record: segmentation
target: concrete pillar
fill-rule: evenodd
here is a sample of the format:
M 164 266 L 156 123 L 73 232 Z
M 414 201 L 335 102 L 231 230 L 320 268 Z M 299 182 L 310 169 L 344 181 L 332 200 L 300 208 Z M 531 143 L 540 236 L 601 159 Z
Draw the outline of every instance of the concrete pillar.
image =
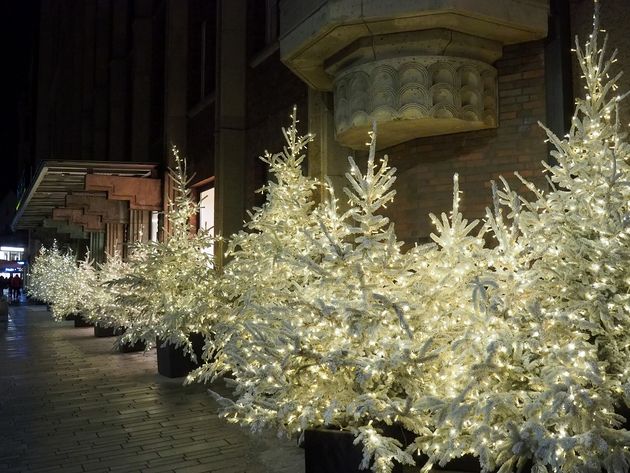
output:
M 109 156 L 111 160 L 120 161 L 129 160 L 129 116 L 127 107 L 129 94 L 129 76 L 128 72 L 129 66 L 128 54 L 129 50 L 129 6 L 127 2 L 116 1 L 112 5 L 111 57 L 109 71 L 109 100 Z
M 246 126 L 246 39 L 243 33 L 246 29 L 246 0 L 219 0 L 218 5 L 217 24 L 217 60 L 221 67 L 217 68 L 217 89 L 215 147 L 215 234 L 220 234 L 226 237 L 241 229 L 245 213 Z M 218 245 L 217 252 L 217 264 L 221 265 L 224 248 Z
M 323 182 L 325 177 L 328 176 L 333 185 L 340 204 L 344 203 L 346 199 L 343 196 L 342 190 L 346 183 L 345 176 L 348 166 L 347 156 L 351 154 L 350 150 L 342 146 L 335 140 L 334 127 L 333 101 L 331 93 L 318 91 L 309 87 L 308 98 L 308 128 L 310 132 L 315 134 L 315 138 L 308 148 L 308 175 L 314 177 Z M 325 197 L 323 188 L 320 188 L 320 199 Z
M 83 98 L 81 93 L 77 93 L 76 86 L 80 85 L 80 80 L 76 79 L 82 77 L 83 71 L 83 55 L 81 54 L 83 42 L 84 28 L 83 14 L 84 4 L 76 5 L 77 15 L 72 22 L 72 38 L 71 40 L 73 45 L 72 66 L 69 74 L 71 79 L 65 79 L 66 84 L 65 88 L 69 89 L 63 104 L 63 108 L 66 109 L 72 118 L 71 124 L 66 125 L 69 129 L 70 136 L 68 150 L 61 156 L 68 156 L 68 158 L 73 159 L 81 156 L 82 150 L 82 144 L 81 140 L 82 132 L 82 116 Z
M 550 0 L 550 9 L 549 33 L 545 43 L 545 72 L 546 126 L 558 136 L 564 136 L 570 128 L 574 105 L 573 98 L 573 87 L 571 73 L 571 49 L 574 39 L 571 34 L 569 4 L 568 0 Z M 550 149 L 554 149 L 550 142 Z
M 151 14 L 151 2 L 146 0 L 136 0 L 134 4 L 136 16 L 133 21 L 132 28 L 133 53 L 132 74 L 132 82 L 131 155 L 132 161 L 144 162 L 151 161 L 150 152 L 151 100 L 151 79 L 153 50 L 152 46 L 153 28 Z
M 165 153 L 169 167 L 174 165 L 171 149 L 173 145 L 178 148 L 182 156 L 186 156 L 187 136 L 187 63 L 188 41 L 188 2 L 183 2 L 179 0 L 168 0 L 166 4 L 165 85 L 164 135 Z M 211 133 L 212 129 L 206 132 Z
M 50 40 L 54 30 L 55 16 L 54 14 L 55 6 L 52 2 L 43 2 L 41 6 L 39 35 L 38 56 L 38 63 L 37 67 L 38 73 L 37 87 L 35 145 L 35 152 L 36 160 L 39 161 L 50 157 L 50 128 L 51 98 L 51 89 L 53 85 L 54 64 L 55 62 L 54 45 Z
M 130 19 L 129 2 L 112 2 L 111 56 L 109 64 L 109 160 L 114 161 L 126 161 L 130 159 L 129 138 L 130 115 L 129 110 L 129 56 L 130 42 L 129 25 Z M 122 257 L 126 247 L 124 223 L 108 223 L 105 227 L 105 252 L 110 255 L 117 253 Z M 127 220 L 129 217 L 129 210 L 127 210 Z
M 83 64 L 82 87 L 81 138 L 81 159 L 90 160 L 94 160 L 94 109 L 95 87 L 95 37 L 96 3 L 92 2 L 86 2 L 84 6 L 84 19 L 82 52 Z
M 109 123 L 109 65 L 111 46 L 111 5 L 110 0 L 99 0 L 96 4 L 96 16 L 94 66 L 94 155 L 92 159 L 103 161 L 109 159 L 108 147 L 109 137 L 108 129 Z

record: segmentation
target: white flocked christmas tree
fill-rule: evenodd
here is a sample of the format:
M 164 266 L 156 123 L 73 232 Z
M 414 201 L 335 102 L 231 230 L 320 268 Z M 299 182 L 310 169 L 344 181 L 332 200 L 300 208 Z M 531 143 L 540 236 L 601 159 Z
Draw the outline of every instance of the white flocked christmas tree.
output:
M 432 462 L 443 462 L 466 451 L 478 456 L 485 471 L 510 471 L 525 467 L 535 472 L 628 472 L 630 436 L 617 413 L 627 411 L 630 298 L 630 183 L 629 150 L 617 111 L 622 98 L 615 89 L 619 75 L 609 76 L 615 54 L 606 59 L 605 39 L 601 48 L 599 42 L 598 6 L 596 2 L 593 32 L 583 48 L 576 47 L 585 82 L 586 96 L 578 101 L 569 134 L 562 140 L 547 130 L 555 163 L 543 163 L 548 173 L 549 190 L 543 191 L 522 179 L 533 195 L 530 201 L 510 189 L 505 182 L 501 190 L 495 189 L 495 209 L 487 212 L 486 227 L 497 243 L 488 256 L 488 271 L 481 285 L 486 303 L 476 309 L 481 321 L 462 334 L 462 341 L 451 348 L 468 372 L 470 383 L 456 396 L 446 397 L 431 407 L 436 419 L 440 420 L 432 434 L 418 438 L 417 445 L 430 454 Z M 460 445 L 461 452 L 451 446 Z
M 576 50 L 585 85 L 585 96 L 577 101 L 569 133 L 561 139 L 545 128 L 553 150 L 544 166 L 549 187 L 543 190 L 517 175 L 523 188 L 514 191 L 505 179 L 493 187 L 493 204 L 482 221 L 468 222 L 461 213 L 459 179 L 455 174 L 451 214 L 429 215 L 435 228 L 431 243 L 403 251 L 390 221 L 381 213 L 394 198 L 395 169 L 376 157 L 376 128 L 372 131 L 365 173 L 350 157 L 346 188 L 347 210 L 341 210 L 332 185 L 305 176 L 302 169 L 311 135 L 299 136 L 295 109 L 288 129 L 283 129 L 286 145 L 281 153 L 264 155 L 272 177 L 264 188 L 266 203 L 251 212 L 244 230 L 230 237 L 225 267 L 217 273 L 207 251 L 213 241 L 206 232 L 191 234 L 189 221 L 199 208 L 192 200 L 184 163 L 175 152 L 175 197 L 166 216 L 173 230 L 164 242 L 139 243 L 126 264 L 114 257 L 96 272 L 87 258 L 78 268 L 73 256 L 56 248 L 43 249 L 31 268 L 31 295 L 51 303 L 56 319 L 83 310 L 105 325 L 127 327 L 123 342 L 145 341 L 149 347 L 157 337 L 191 352 L 190 332 L 206 334 L 205 363 L 186 380 L 209 382 L 224 374 L 235 393 L 230 399 L 213 392 L 226 419 L 257 431 L 271 427 L 286 435 L 300 437 L 306 429 L 328 427 L 352 432 L 364 452 L 362 467 L 378 473 L 391 473 L 394 463 L 414 464 L 416 454 L 425 455 L 424 471 L 466 455 L 476 457 L 483 472 L 584 473 L 627 473 L 630 465 L 630 366 L 630 147 L 619 117 L 619 104 L 627 96 L 617 93 L 618 74 L 613 74 L 615 53 L 607 57 L 605 38 L 601 43 L 598 4 L 595 0 L 594 29 L 584 47 Z M 326 198 L 318 205 L 313 194 L 319 184 L 326 189 Z M 93 290 L 88 304 L 80 302 Z
M 63 321 L 69 316 L 75 316 L 81 314 L 84 309 L 83 303 L 95 286 L 95 276 L 89 254 L 77 265 L 75 256 L 70 250 L 64 251 L 60 250 L 55 240 L 50 248 L 42 247 L 32 266 L 30 273 L 30 285 L 28 291 L 30 296 L 50 304 L 53 317 L 56 321 Z
M 427 259 L 431 245 L 416 249 L 408 255 L 402 255 L 391 223 L 378 213 L 393 197 L 394 170 L 388 166 L 386 156 L 380 164 L 375 161 L 375 139 L 373 135 L 365 175 L 350 157 L 347 193 L 350 208 L 341 215 L 332 187 L 328 185 L 328 199 L 313 211 L 301 178 L 294 182 L 279 181 L 278 187 L 269 188 L 268 203 L 272 209 L 279 196 L 293 195 L 305 196 L 293 210 L 302 217 L 295 225 L 285 227 L 272 225 L 251 237 L 284 243 L 265 247 L 263 254 L 275 264 L 268 267 L 273 277 L 279 264 L 285 277 L 269 278 L 259 292 L 239 301 L 234 321 L 240 326 L 218 350 L 217 360 L 205 374 L 229 370 L 234 378 L 236 401 L 217 396 L 224 406 L 222 413 L 228 420 L 250 426 L 254 431 L 271 426 L 286 434 L 300 436 L 306 428 L 327 426 L 346 429 L 355 434 L 364 451 L 363 466 L 379 472 L 390 472 L 394 461 L 411 464 L 414 460 L 386 426 L 398 422 L 413 431 L 425 423 L 412 408 L 408 397 L 423 389 L 426 375 L 421 371 L 435 359 L 429 333 L 424 333 L 425 316 L 414 306 L 423 284 L 413 265 Z M 299 169 L 288 154 L 281 155 L 282 169 L 289 164 L 297 177 Z M 287 134 L 289 144 L 295 133 L 295 123 Z M 244 256 L 257 255 L 256 246 Z M 235 251 L 235 261 L 241 256 Z
M 212 238 L 207 230 L 201 229 L 195 233 L 191 231 L 191 218 L 198 212 L 198 204 L 193 201 L 186 172 L 185 161 L 174 148 L 175 169 L 169 174 L 174 183 L 175 195 L 166 214 L 171 230 L 163 242 L 151 241 L 137 244 L 132 250 L 122 277 L 111 281 L 108 285 L 118 293 L 117 302 L 124 316 L 123 324 L 126 330 L 120 341 L 132 345 L 142 340 L 148 348 L 155 344 L 156 338 L 167 344 L 179 347 L 195 362 L 196 358 L 189 335 L 196 332 L 210 338 L 213 327 L 213 321 L 216 315 L 214 300 L 211 296 L 216 279 L 214 265 L 209 250 L 212 245 Z
M 84 310 L 84 317 L 91 322 L 97 324 L 102 327 L 111 327 L 115 329 L 121 329 L 127 325 L 127 314 L 133 311 L 133 306 L 117 304 L 117 299 L 121 297 L 122 285 L 112 285 L 112 282 L 121 279 L 124 275 L 127 269 L 128 265 L 123 261 L 119 252 L 115 253 L 107 256 L 106 261 L 98 266 L 90 293 L 89 297 L 85 297 L 83 304 Z
M 318 181 L 303 175 L 302 169 L 305 147 L 312 139 L 311 135 L 299 136 L 297 128 L 297 113 L 294 108 L 291 118 L 291 125 L 283 131 L 286 144 L 282 152 L 272 154 L 268 152 L 261 158 L 269 167 L 269 171 L 273 178 L 260 190 L 266 194 L 265 204 L 250 211 L 245 229 L 230 237 L 226 254 L 228 260 L 211 298 L 222 302 L 217 309 L 218 315 L 213 343 L 207 344 L 206 363 L 188 378 L 188 383 L 194 380 L 207 381 L 219 374 L 227 372 L 239 374 L 241 369 L 253 377 L 258 366 L 250 364 L 248 358 L 249 352 L 265 348 L 253 342 L 247 325 L 261 316 L 260 312 L 266 304 L 282 304 L 294 297 L 295 287 L 310 273 L 284 261 L 280 256 L 282 250 L 311 256 L 313 245 L 301 230 L 316 225 L 312 212 L 314 205 L 313 194 Z

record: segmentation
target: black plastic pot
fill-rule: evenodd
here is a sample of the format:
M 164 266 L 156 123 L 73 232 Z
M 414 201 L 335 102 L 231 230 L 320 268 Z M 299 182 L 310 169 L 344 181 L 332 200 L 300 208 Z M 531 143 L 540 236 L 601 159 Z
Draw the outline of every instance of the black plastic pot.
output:
M 319 429 L 307 429 L 304 436 L 305 458 L 305 473 L 365 473 L 366 470 L 358 469 L 363 457 L 362 446 L 353 444 L 355 437 L 351 432 L 332 429 L 317 428 Z M 392 473 L 402 473 L 403 469 L 400 464 L 395 464 Z
M 431 468 L 436 471 L 453 471 L 471 473 L 478 473 L 482 470 L 478 459 L 474 455 L 467 454 L 460 457 L 452 460 L 442 467 L 435 465 Z M 528 469 L 524 469 L 523 471 L 528 471 L 532 468 Z
M 316 429 L 306 429 L 304 438 L 305 458 L 305 473 L 362 473 L 367 470 L 358 470 L 363 457 L 362 446 L 353 444 L 354 436 L 350 432 L 334 429 L 318 428 Z M 431 468 L 436 471 L 454 471 L 468 473 L 479 473 L 481 469 L 478 459 L 471 455 L 465 455 L 448 463 L 443 467 L 435 465 Z M 415 437 L 413 433 L 397 425 L 387 426 L 382 424 L 381 429 L 383 433 L 400 441 L 404 448 L 411 444 Z M 421 468 L 429 458 L 425 455 L 414 455 L 416 467 Z M 403 473 L 402 465 L 395 463 L 392 473 Z
M 77 314 L 74 319 L 74 328 L 92 327 L 94 325 L 93 324 L 82 317 L 82 315 L 78 314 Z
M 98 323 L 94 325 L 94 336 L 99 338 L 104 337 L 112 337 L 117 335 L 118 331 L 116 327 L 103 327 L 99 325 L 98 326 Z
M 158 374 L 171 378 L 176 378 L 185 376 L 193 370 L 200 366 L 191 360 L 188 356 L 184 355 L 182 348 L 176 348 L 172 345 L 163 343 L 160 339 L 157 339 L 157 354 Z M 203 335 L 197 333 L 189 334 L 189 339 L 192 343 L 194 352 L 200 361 L 203 350 L 204 340 Z
M 630 430 L 630 409 L 623 403 L 615 409 L 615 413 L 619 414 L 625 417 L 626 421 L 625 422 L 621 427 L 627 430 Z
M 127 343 L 119 344 L 118 346 L 118 350 L 122 353 L 127 353 L 143 351 L 146 349 L 146 345 L 143 341 L 139 341 L 134 344 Z

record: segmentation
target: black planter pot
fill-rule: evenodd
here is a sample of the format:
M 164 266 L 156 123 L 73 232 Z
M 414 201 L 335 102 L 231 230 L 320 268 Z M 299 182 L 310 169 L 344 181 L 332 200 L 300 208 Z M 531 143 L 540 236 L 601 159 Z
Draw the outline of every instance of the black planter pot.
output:
M 119 344 L 118 346 L 118 350 L 122 353 L 127 353 L 143 351 L 146 349 L 146 345 L 143 341 L 139 341 L 134 344 L 127 343 Z
M 305 458 L 305 473 L 365 473 L 366 470 L 358 469 L 363 457 L 362 446 L 353 444 L 355 437 L 351 432 L 322 428 L 320 429 L 307 429 L 304 436 Z M 392 473 L 402 473 L 403 469 L 400 464 L 395 464 Z
M 630 430 L 630 409 L 623 403 L 615 409 L 615 413 L 622 415 L 626 420 L 621 427 L 627 430 Z
M 75 316 L 74 321 L 74 328 L 92 327 L 94 325 L 82 317 L 83 316 L 79 314 Z
M 200 366 L 191 360 L 188 356 L 184 355 L 183 351 L 181 347 L 176 349 L 173 345 L 165 344 L 159 339 L 157 339 L 157 354 L 158 374 L 171 378 L 176 378 L 185 376 L 193 370 Z M 192 342 L 193 350 L 196 355 L 199 361 L 203 351 L 204 339 L 203 335 L 197 333 L 189 334 L 189 340 Z
M 474 455 L 467 454 L 460 457 L 452 460 L 442 467 L 435 465 L 431 468 L 436 471 L 453 471 L 469 473 L 478 473 L 482 470 L 478 460 Z M 522 471 L 528 471 L 532 468 L 526 468 Z
M 118 331 L 116 327 L 101 327 L 100 325 L 96 324 L 94 326 L 94 336 L 99 338 L 104 337 L 112 337 L 117 335 Z

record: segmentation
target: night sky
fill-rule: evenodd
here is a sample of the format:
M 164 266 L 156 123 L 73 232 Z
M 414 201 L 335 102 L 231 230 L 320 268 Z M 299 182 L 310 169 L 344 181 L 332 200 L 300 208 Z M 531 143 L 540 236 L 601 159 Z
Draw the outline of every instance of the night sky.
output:
M 2 64 L 0 79 L 0 200 L 10 188 L 14 190 L 17 183 L 17 155 L 19 135 L 18 114 L 18 103 L 23 94 L 29 93 L 28 83 L 29 77 L 29 71 L 34 61 L 34 48 L 36 44 L 36 31 L 38 20 L 39 0 L 10 0 L 3 3 L 3 23 L 0 29 L 0 49 Z

